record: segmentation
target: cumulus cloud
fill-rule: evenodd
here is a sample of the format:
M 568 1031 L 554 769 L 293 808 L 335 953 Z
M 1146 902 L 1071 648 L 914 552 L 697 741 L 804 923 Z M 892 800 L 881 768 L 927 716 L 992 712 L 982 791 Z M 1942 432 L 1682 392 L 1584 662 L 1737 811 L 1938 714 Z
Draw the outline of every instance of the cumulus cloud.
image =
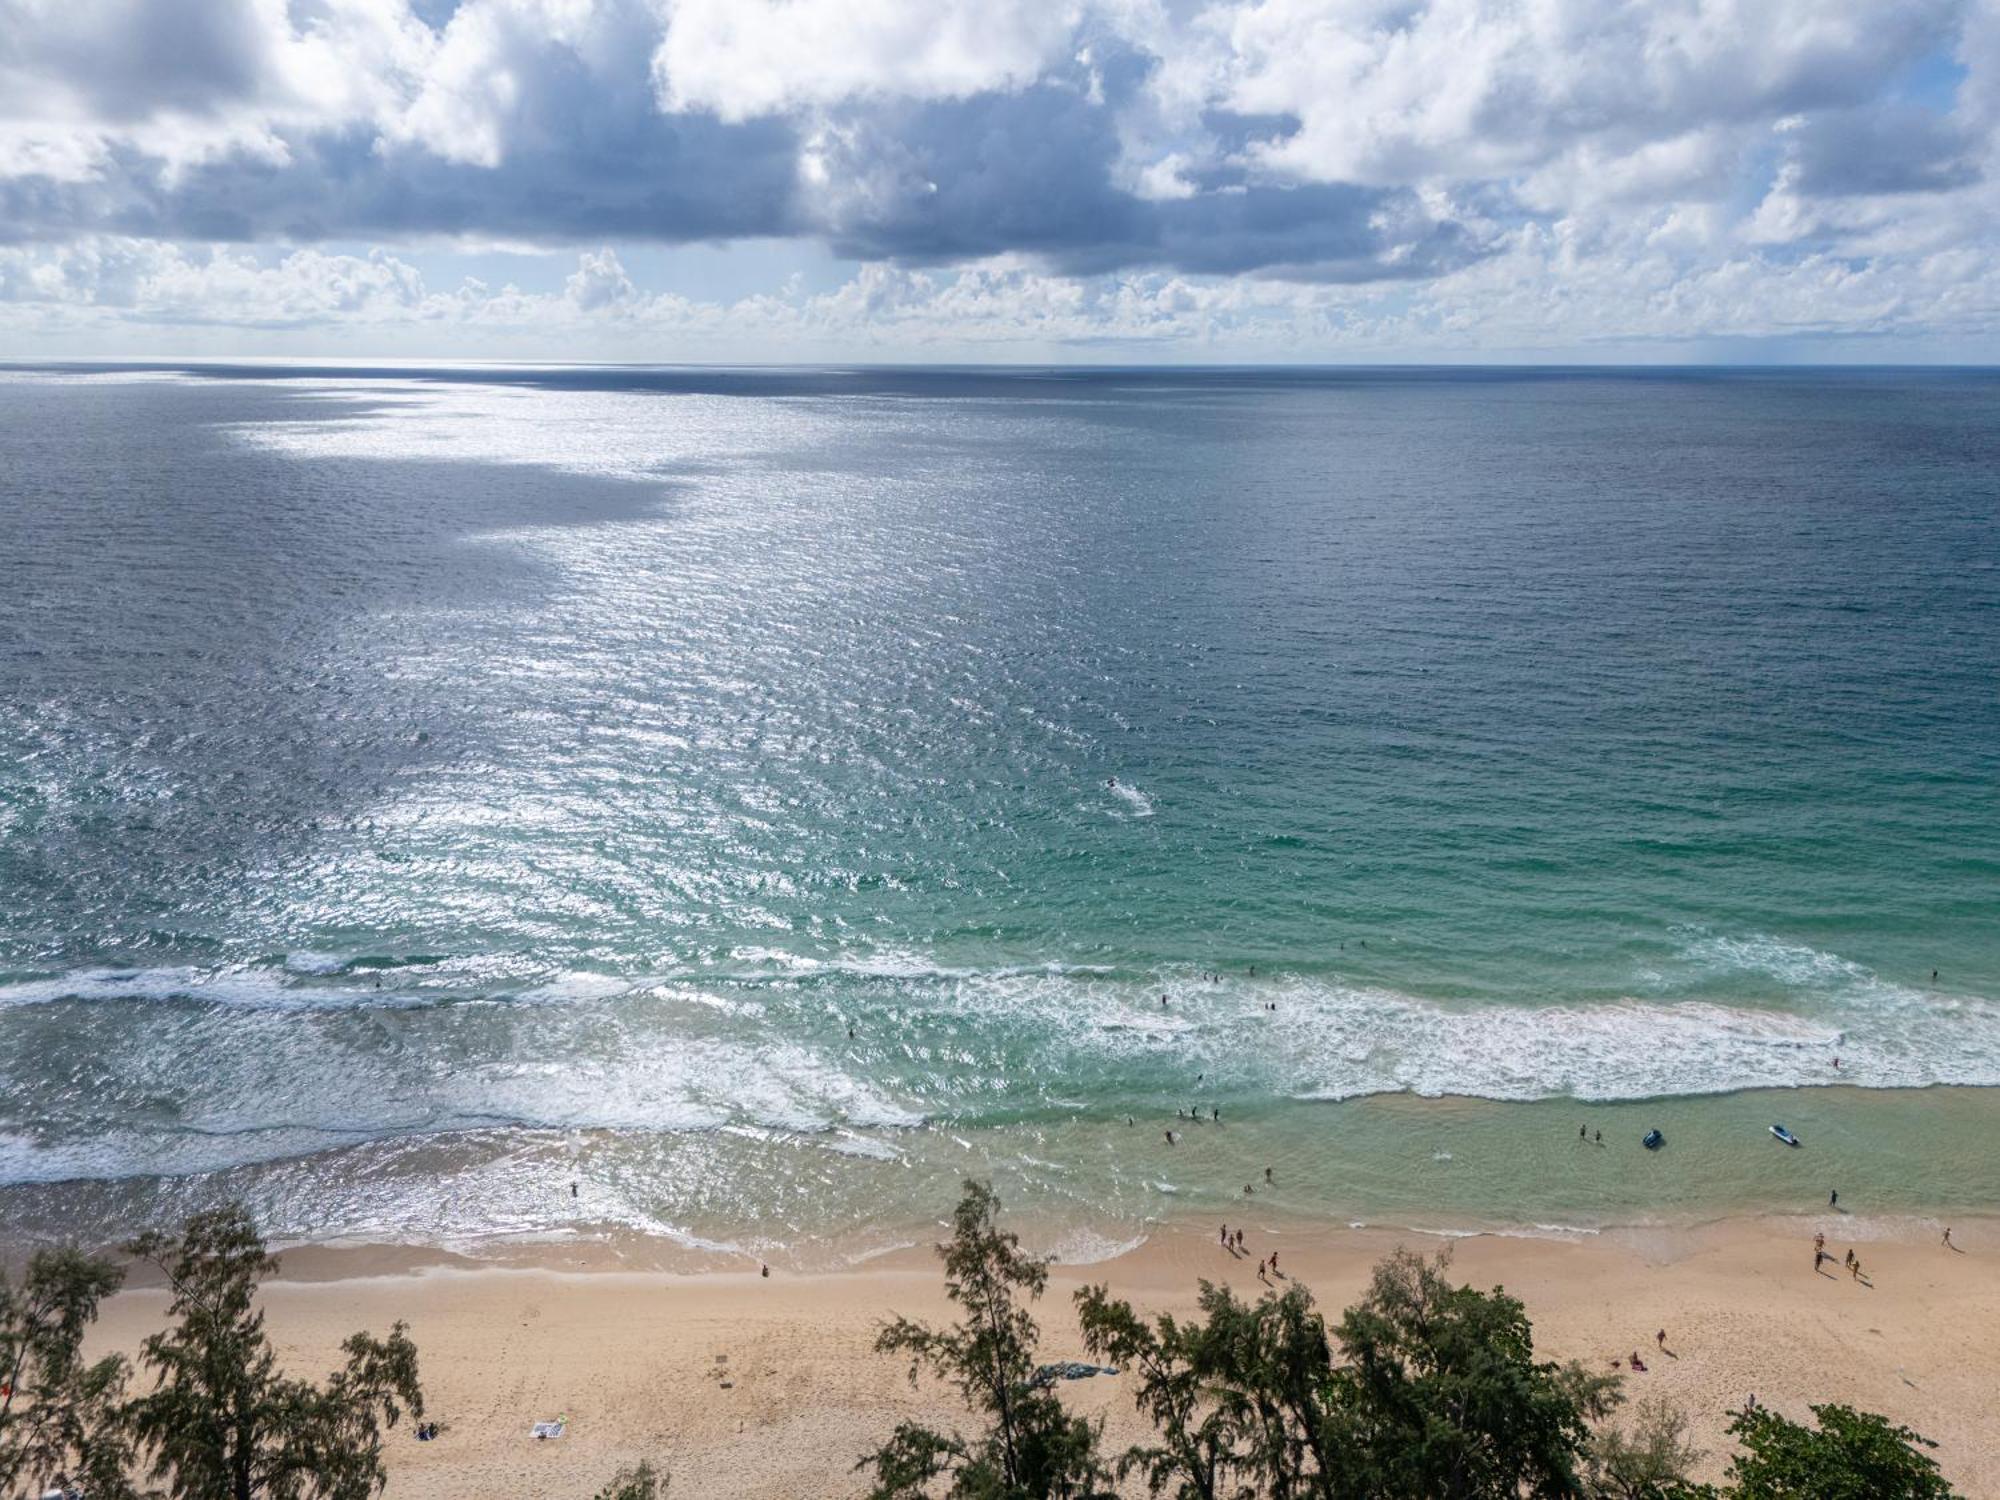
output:
M 1191 338 L 1191 329 L 1292 327 L 1304 338 L 1570 335 L 1582 307 L 1615 334 L 1686 338 L 1725 328 L 1905 326 L 1913 312 L 1977 318 L 1999 237 L 2000 23 L 1991 0 L 1218 0 L 1196 7 L 1137 0 L 0 0 L 0 244 L 12 245 L 0 293 L 17 305 L 229 322 L 239 306 L 280 327 L 328 319 L 606 318 L 807 327 L 799 299 L 668 300 L 637 285 L 604 245 L 791 237 L 871 265 L 814 316 L 858 306 L 913 339 L 921 315 L 1001 338 L 1000 304 L 1052 338 Z M 437 243 L 467 240 L 586 253 L 559 296 L 423 291 L 405 277 Z M 372 257 L 319 252 L 327 242 L 383 245 Z

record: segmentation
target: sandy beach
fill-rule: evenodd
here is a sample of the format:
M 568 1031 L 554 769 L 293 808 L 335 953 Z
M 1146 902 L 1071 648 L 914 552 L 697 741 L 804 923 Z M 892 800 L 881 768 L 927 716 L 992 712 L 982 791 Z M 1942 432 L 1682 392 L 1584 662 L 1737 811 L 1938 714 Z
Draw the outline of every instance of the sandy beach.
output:
M 405 1318 L 420 1349 L 429 1413 L 445 1425 L 438 1442 L 419 1445 L 407 1427 L 390 1436 L 393 1500 L 585 1500 L 619 1465 L 647 1457 L 670 1468 L 676 1497 L 836 1497 L 865 1493 L 854 1459 L 904 1416 L 951 1423 L 958 1415 L 947 1391 L 928 1383 L 912 1390 L 899 1363 L 871 1352 L 874 1330 L 890 1314 L 948 1315 L 934 1260 L 916 1249 L 828 1275 L 610 1270 L 603 1247 L 537 1251 L 535 1265 L 490 1266 L 368 1248 L 294 1250 L 264 1296 L 273 1337 L 289 1365 L 315 1375 L 333 1367 L 340 1337 Z M 1810 1401 L 1849 1402 L 1911 1424 L 1938 1443 L 1936 1459 L 1965 1496 L 2000 1496 L 2000 1433 L 1993 1422 L 1994 1349 L 2000 1346 L 2000 1223 L 1958 1222 L 1955 1253 L 1923 1221 L 1873 1222 L 1833 1214 L 1823 1219 L 1735 1220 L 1695 1228 L 1627 1230 L 1562 1240 L 1485 1235 L 1452 1243 L 1456 1273 L 1476 1286 L 1502 1285 L 1526 1301 L 1541 1352 L 1603 1367 L 1640 1349 L 1650 1368 L 1626 1383 L 1630 1395 L 1663 1394 L 1690 1412 L 1712 1476 L 1724 1468 L 1726 1414 L 1748 1395 L 1802 1419 Z M 1116 1260 L 1056 1269 L 1041 1310 L 1046 1358 L 1081 1356 L 1068 1306 L 1076 1287 L 1101 1280 L 1146 1310 L 1189 1309 L 1200 1277 L 1219 1278 L 1254 1296 L 1258 1259 L 1271 1251 L 1334 1312 L 1358 1295 L 1373 1261 L 1398 1242 L 1433 1251 L 1443 1240 L 1250 1216 L 1246 1259 L 1225 1256 L 1211 1226 L 1171 1225 Z M 129 1351 L 160 1321 L 162 1294 L 136 1286 L 107 1307 L 97 1342 Z M 1064 1387 L 1077 1409 L 1103 1414 L 1114 1446 L 1137 1434 L 1123 1381 L 1102 1377 Z M 1855 1246 L 1873 1285 L 1854 1281 L 1835 1262 L 1817 1276 L 1811 1271 L 1813 1229 L 1825 1228 L 1835 1257 Z M 567 1417 L 560 1441 L 532 1441 L 531 1421 Z M 1669 1353 L 1656 1355 L 1654 1333 L 1664 1327 Z

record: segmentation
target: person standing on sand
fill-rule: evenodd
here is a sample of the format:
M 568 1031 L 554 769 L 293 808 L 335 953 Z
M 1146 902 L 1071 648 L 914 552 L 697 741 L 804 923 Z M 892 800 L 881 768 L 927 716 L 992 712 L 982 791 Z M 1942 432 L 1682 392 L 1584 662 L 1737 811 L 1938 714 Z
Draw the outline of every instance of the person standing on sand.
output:
M 1831 1189 L 1829 1197 L 1829 1207 L 1834 1208 L 1838 1206 L 1838 1194 L 1837 1189 Z
M 1948 1226 L 1943 1229 L 1942 1241 L 1943 1245 L 1948 1248 L 1953 1248 L 1951 1238 L 1951 1228 Z
M 1588 1126 L 1580 1126 L 1579 1131 L 1579 1140 L 1588 1140 Z
M 1662 1329 L 1656 1333 L 1656 1343 L 1657 1347 L 1664 1351 L 1666 1338 L 1666 1331 Z

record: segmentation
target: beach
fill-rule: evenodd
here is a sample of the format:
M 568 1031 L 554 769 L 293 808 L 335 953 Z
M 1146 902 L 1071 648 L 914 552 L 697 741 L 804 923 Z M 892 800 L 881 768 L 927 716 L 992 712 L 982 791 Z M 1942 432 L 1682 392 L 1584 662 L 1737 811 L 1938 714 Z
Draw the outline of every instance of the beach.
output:
M 2000 376 L 1916 371 L 819 370 L 162 367 L 16 369 L 0 380 L 0 428 L 25 435 L 0 494 L 19 581 L 0 608 L 0 1246 L 109 1245 L 239 1202 L 287 1261 L 266 1300 L 286 1358 L 323 1377 L 343 1334 L 410 1321 L 443 1438 L 392 1438 L 392 1496 L 588 1497 L 622 1461 L 667 1463 L 682 1495 L 854 1495 L 853 1461 L 905 1414 L 950 1415 L 868 1346 L 885 1316 L 942 1310 L 927 1241 L 969 1177 L 1061 1266 L 1044 1312 L 1051 1360 L 1076 1355 L 1068 1295 L 1099 1278 L 1151 1309 L 1187 1308 L 1204 1273 L 1248 1287 L 1271 1248 L 1338 1313 L 1391 1245 L 1457 1246 L 1459 1274 L 1521 1294 L 1549 1354 L 1607 1364 L 1672 1337 L 1638 1382 L 1686 1404 L 1718 1469 L 1726 1410 L 1844 1399 L 1913 1423 L 1968 1495 L 1997 1492 L 1983 1349 L 1996 1344 L 2000 1095 L 2000 803 L 2000 572 L 1994 507 Z M 158 1293 L 137 1285 L 107 1312 L 102 1337 L 129 1350 L 159 1321 Z M 1812 1275 L 1811 1234 L 1823 1221 L 1837 1255 L 1855 1242 L 1875 1285 Z M 1097 1378 L 1066 1393 L 1131 1436 L 1122 1382 Z M 1253 1258 L 1223 1258 L 1215 1225 L 1243 1217 Z
M 420 1352 L 428 1416 L 444 1424 L 438 1441 L 419 1444 L 406 1424 L 388 1437 L 391 1500 L 584 1500 L 621 1465 L 647 1458 L 672 1470 L 675 1497 L 836 1497 L 866 1493 L 853 1462 L 904 1418 L 947 1425 L 962 1419 L 951 1392 L 929 1380 L 911 1387 L 902 1362 L 871 1351 L 876 1328 L 893 1314 L 948 1318 L 940 1274 L 928 1250 L 907 1249 L 839 1274 L 615 1270 L 646 1255 L 643 1244 L 521 1247 L 504 1266 L 397 1248 L 299 1248 L 263 1294 L 273 1339 L 288 1367 L 317 1376 L 332 1368 L 345 1335 L 406 1319 Z M 1661 1395 L 1690 1413 L 1708 1477 L 1720 1477 L 1729 1448 L 1723 1425 L 1748 1396 L 1801 1420 L 1812 1402 L 1847 1402 L 1909 1424 L 1933 1440 L 1943 1472 L 1966 1497 L 2000 1496 L 2000 1431 L 1992 1424 L 1992 1349 L 2000 1344 L 2000 1220 L 1959 1221 L 1949 1250 L 1931 1223 L 1827 1214 L 1546 1238 L 1487 1233 L 1453 1241 L 1282 1218 L 1249 1210 L 1243 1218 L 1248 1255 L 1238 1260 L 1217 1247 L 1215 1226 L 1186 1222 L 1160 1228 L 1140 1246 L 1099 1264 L 1056 1266 L 1039 1310 L 1046 1360 L 1084 1357 L 1068 1307 L 1078 1286 L 1102 1282 L 1143 1310 L 1188 1312 L 1204 1276 L 1257 1296 L 1257 1262 L 1272 1250 L 1332 1315 L 1362 1293 L 1371 1265 L 1399 1242 L 1428 1253 L 1450 1247 L 1455 1275 L 1478 1287 L 1503 1286 L 1526 1303 L 1540 1355 L 1606 1369 L 1638 1350 L 1649 1368 L 1626 1381 L 1629 1396 Z M 1075 1409 L 1104 1417 L 1113 1448 L 1140 1436 L 1125 1379 L 1103 1376 L 1062 1387 Z M 162 1293 L 137 1285 L 108 1305 L 94 1342 L 131 1352 L 161 1318 Z M 1813 1230 L 1824 1229 L 1836 1258 L 1820 1275 L 1811 1270 Z M 531 1423 L 566 1417 L 561 1439 L 533 1441 Z M 1855 1247 L 1871 1284 L 1849 1278 L 1837 1257 Z

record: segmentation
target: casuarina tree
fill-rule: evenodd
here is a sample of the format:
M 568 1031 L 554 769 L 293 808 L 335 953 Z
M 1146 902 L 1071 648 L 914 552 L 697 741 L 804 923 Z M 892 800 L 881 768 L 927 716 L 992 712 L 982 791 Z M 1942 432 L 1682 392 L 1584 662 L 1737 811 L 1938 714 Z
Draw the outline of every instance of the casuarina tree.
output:
M 1535 1358 L 1530 1323 L 1522 1303 L 1498 1288 L 1488 1293 L 1450 1281 L 1448 1252 L 1429 1260 L 1401 1248 L 1376 1265 L 1367 1296 L 1348 1310 L 1334 1332 L 1339 1351 L 1331 1407 L 1339 1422 L 1336 1446 L 1348 1455 L 1348 1468 L 1333 1493 L 1382 1500 L 1491 1500 L 1578 1495 L 1592 1421 L 1609 1413 L 1616 1400 L 1616 1379 Z
M 1078 1293 L 1079 1319 L 1086 1345 L 1096 1356 L 1122 1366 L 1134 1383 L 1134 1400 L 1156 1429 L 1158 1441 L 1134 1445 L 1118 1461 L 1121 1476 L 1142 1472 L 1151 1493 L 1179 1500 L 1220 1500 L 1250 1495 L 1284 1499 L 1331 1494 L 1337 1455 L 1329 1451 L 1326 1400 L 1332 1391 L 1328 1333 L 1308 1291 L 1296 1286 L 1248 1305 L 1228 1290 L 1204 1281 L 1200 1287 L 1200 1320 L 1183 1323 L 1166 1314 L 1149 1324 L 1099 1286 Z
M 84 1336 L 100 1305 L 122 1283 L 123 1271 L 109 1262 L 69 1249 L 37 1251 L 31 1258 L 18 1285 L 0 1274 L 0 1497 L 39 1496 L 51 1490 L 86 1493 L 94 1500 L 123 1500 L 133 1494 L 125 1476 L 131 1452 L 119 1406 L 128 1372 L 126 1361 L 113 1355 L 88 1363 L 81 1354 Z
M 945 1268 L 947 1296 L 963 1311 L 958 1323 L 937 1329 L 899 1317 L 881 1331 L 877 1350 L 909 1356 L 912 1383 L 925 1371 L 956 1385 L 969 1410 L 984 1420 L 984 1429 L 971 1437 L 906 1422 L 856 1467 L 874 1470 L 874 1500 L 905 1500 L 941 1494 L 957 1500 L 1095 1500 L 1112 1495 L 1110 1474 L 1097 1455 L 1098 1428 L 1069 1414 L 1058 1397 L 1036 1378 L 1037 1325 L 1022 1303 L 1040 1297 L 1048 1279 L 1046 1261 L 1021 1251 L 1017 1236 L 997 1227 L 998 1202 L 988 1185 L 969 1181 L 954 1216 L 952 1237 L 939 1250 Z
M 1452 1284 L 1443 1255 L 1433 1261 L 1399 1250 L 1377 1266 L 1367 1295 L 1329 1334 L 1305 1289 L 1295 1286 L 1248 1305 L 1223 1288 L 1203 1285 L 1199 1323 L 1160 1318 L 1150 1326 L 1095 1287 L 1079 1295 L 1085 1340 L 1101 1355 L 1129 1365 L 1135 1377 L 1134 1399 L 1154 1423 L 1160 1440 L 1132 1448 L 1121 1460 L 1121 1472 L 1143 1471 L 1153 1493 L 1194 1500 L 1257 1496 L 1280 1500 L 1489 1500 L 1582 1495 L 1591 1423 L 1615 1402 L 1615 1381 L 1535 1358 L 1528 1321 L 1518 1299 Z
M 178 1235 L 150 1234 L 133 1243 L 132 1252 L 158 1266 L 168 1279 L 170 1327 L 142 1344 L 143 1363 L 156 1375 L 156 1387 L 130 1404 L 131 1430 L 170 1500 L 366 1500 L 384 1488 L 381 1427 L 394 1425 L 404 1409 L 422 1415 L 416 1351 L 399 1321 L 385 1340 L 357 1332 L 342 1345 L 347 1362 L 321 1385 L 280 1373 L 255 1300 L 259 1282 L 278 1268 L 245 1209 L 234 1206 L 193 1216 Z

